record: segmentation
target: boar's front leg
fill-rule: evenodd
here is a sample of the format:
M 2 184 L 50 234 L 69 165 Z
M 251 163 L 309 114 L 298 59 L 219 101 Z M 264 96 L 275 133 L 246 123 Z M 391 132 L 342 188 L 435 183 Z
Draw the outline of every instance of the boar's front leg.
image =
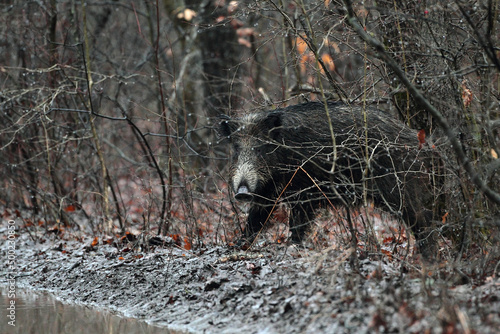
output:
M 264 225 L 269 216 L 271 209 L 272 208 L 268 206 L 254 205 L 249 210 L 248 218 L 245 230 L 246 241 L 252 243 L 257 236 L 257 235 Z
M 314 209 L 313 202 L 309 201 L 305 201 L 298 203 L 292 207 L 291 213 L 291 217 L 289 219 L 289 224 L 290 226 L 292 243 L 296 243 L 297 244 L 301 243 L 308 228 L 311 220 L 314 219 Z

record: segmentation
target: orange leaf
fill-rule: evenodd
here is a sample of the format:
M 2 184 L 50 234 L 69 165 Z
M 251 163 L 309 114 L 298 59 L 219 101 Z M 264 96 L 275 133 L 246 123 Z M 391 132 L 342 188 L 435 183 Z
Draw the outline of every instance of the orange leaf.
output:
M 471 90 L 467 88 L 466 81 L 467 80 L 464 80 L 461 85 L 462 91 L 462 97 L 463 103 L 465 108 L 469 107 L 472 101 L 472 99 L 473 95 Z
M 92 247 L 96 247 L 94 246 L 98 245 L 98 237 L 95 237 L 91 244 Z
M 394 238 L 392 237 L 387 237 L 383 239 L 383 243 L 385 244 L 390 243 L 394 241 Z
M 173 239 L 174 243 L 178 245 L 179 247 L 180 245 L 180 239 L 181 241 L 179 234 L 172 234 L 169 236 Z
M 303 54 L 306 51 L 307 45 L 306 43 L 302 37 L 297 37 L 296 42 L 296 47 L 299 54 Z
M 391 252 L 384 249 L 381 249 L 381 252 L 386 255 L 389 259 L 392 259 L 392 255 Z
M 125 259 L 121 256 L 117 259 L 122 260 L 123 260 Z
M 225 20 L 226 18 L 227 17 L 220 15 L 222 16 L 217 17 L 215 20 L 216 23 L 219 23 Z
M 74 212 L 76 209 L 74 205 L 68 205 L 64 210 L 67 212 Z
M 227 8 L 228 14 L 232 14 L 237 10 L 238 6 L 238 1 L 230 1 Z
M 442 217 L 442 222 L 443 224 L 446 223 L 447 215 L 448 217 L 449 212 L 446 212 Z
M 232 28 L 236 30 L 242 27 L 243 25 L 244 27 L 244 23 L 241 21 L 237 19 L 233 18 L 230 20 L 230 24 Z
M 423 129 L 419 130 L 417 136 L 418 136 L 419 144 L 419 148 L 420 150 L 425 143 L 425 139 L 426 135 L 425 136 L 425 131 L 426 130 Z
M 184 248 L 187 250 L 191 250 L 191 248 L 192 246 L 187 237 L 184 237 Z
M 335 66 L 334 62 L 332 58 L 329 54 L 323 54 L 321 57 L 323 62 L 329 70 L 329 71 L 333 71 L 335 70 Z
M 246 40 L 248 39 L 242 38 L 238 38 L 238 44 L 242 45 L 248 48 L 251 48 L 252 45 L 251 45 L 250 41 Z
M 326 44 L 333 48 L 333 49 L 336 54 L 340 54 L 341 52 L 340 48 L 337 43 L 329 41 L 326 37 L 325 39 L 325 44 Z
M 304 53 L 306 54 L 302 54 L 302 55 L 300 58 L 300 68 L 302 73 L 305 73 L 307 68 L 306 65 L 308 63 L 312 62 L 314 58 L 308 53 Z
M 195 17 L 197 16 L 197 14 L 194 10 L 187 8 L 177 14 L 177 18 L 180 19 L 184 19 L 184 20 L 189 22 L 190 21 Z
M 252 28 L 240 28 L 239 30 L 238 28 L 236 32 L 238 37 L 245 37 L 252 36 L 254 33 L 254 29 Z

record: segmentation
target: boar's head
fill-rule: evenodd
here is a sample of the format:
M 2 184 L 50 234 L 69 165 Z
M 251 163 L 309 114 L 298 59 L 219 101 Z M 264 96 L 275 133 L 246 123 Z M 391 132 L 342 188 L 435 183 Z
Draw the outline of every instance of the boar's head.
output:
M 240 118 L 231 118 L 227 116 L 221 116 L 218 131 L 219 136 L 228 139 L 232 145 L 231 172 L 231 183 L 237 200 L 249 202 L 254 201 L 261 202 L 266 200 L 271 200 L 276 190 L 275 184 L 282 148 L 280 137 L 282 128 L 281 119 L 281 112 L 261 112 L 244 116 Z

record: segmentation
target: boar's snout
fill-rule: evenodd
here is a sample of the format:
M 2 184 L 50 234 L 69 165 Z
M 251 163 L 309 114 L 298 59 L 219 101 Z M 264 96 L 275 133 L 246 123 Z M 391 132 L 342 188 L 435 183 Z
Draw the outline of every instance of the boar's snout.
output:
M 246 202 L 250 202 L 253 200 L 253 196 L 249 191 L 248 187 L 243 185 L 239 187 L 236 194 L 235 195 L 235 199 L 239 201 Z

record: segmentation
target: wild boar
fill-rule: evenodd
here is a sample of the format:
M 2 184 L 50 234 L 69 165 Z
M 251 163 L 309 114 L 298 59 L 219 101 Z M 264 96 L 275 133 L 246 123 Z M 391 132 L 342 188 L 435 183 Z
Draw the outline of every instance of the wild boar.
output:
M 329 110 L 330 122 L 324 104 L 319 102 L 312 102 L 275 110 L 253 113 L 239 118 L 221 117 L 218 126 L 219 137 L 230 140 L 232 147 L 230 181 L 236 200 L 250 203 L 245 233 L 251 243 L 270 215 L 271 210 L 278 199 L 290 205 L 289 223 L 292 242 L 301 242 L 305 232 L 317 209 L 328 207 L 328 202 L 350 208 L 371 201 L 374 205 L 392 213 L 413 231 L 420 252 L 427 258 L 432 258 L 436 252 L 436 236 L 433 227 L 431 206 L 433 199 L 429 169 L 429 149 L 422 146 L 418 139 L 417 132 L 388 114 L 379 110 L 329 102 L 326 106 Z

